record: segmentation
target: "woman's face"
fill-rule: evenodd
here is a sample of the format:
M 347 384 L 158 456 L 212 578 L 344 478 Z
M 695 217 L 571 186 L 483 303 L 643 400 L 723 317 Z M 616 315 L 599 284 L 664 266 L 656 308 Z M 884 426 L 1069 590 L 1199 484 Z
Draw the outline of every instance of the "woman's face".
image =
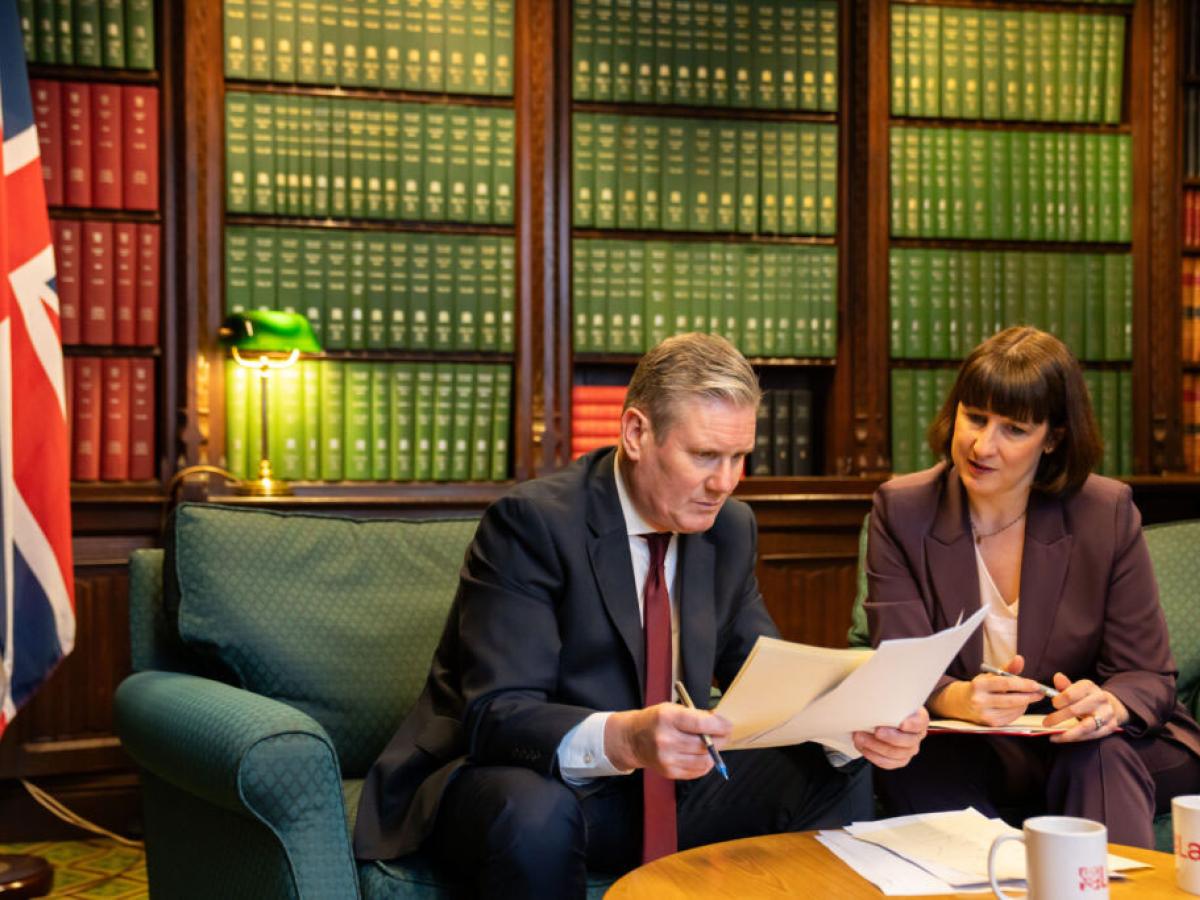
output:
M 1012 419 L 989 410 L 958 403 L 950 455 L 965 487 L 975 497 L 1000 497 L 1015 491 L 1027 492 L 1031 489 L 1041 455 L 1053 448 L 1047 422 L 1038 424 Z

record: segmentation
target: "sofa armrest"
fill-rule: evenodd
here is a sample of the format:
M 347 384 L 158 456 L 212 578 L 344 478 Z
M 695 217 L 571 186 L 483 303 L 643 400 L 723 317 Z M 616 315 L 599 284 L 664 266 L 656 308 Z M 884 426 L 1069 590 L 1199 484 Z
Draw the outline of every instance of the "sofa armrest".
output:
M 115 707 L 116 728 L 125 748 L 138 765 L 197 799 L 258 820 L 276 835 L 294 876 L 299 896 L 358 897 L 358 881 L 346 826 L 339 765 L 335 749 L 324 729 L 306 714 L 283 703 L 216 681 L 182 673 L 148 671 L 131 674 L 116 690 Z M 330 894 L 332 883 L 341 887 Z

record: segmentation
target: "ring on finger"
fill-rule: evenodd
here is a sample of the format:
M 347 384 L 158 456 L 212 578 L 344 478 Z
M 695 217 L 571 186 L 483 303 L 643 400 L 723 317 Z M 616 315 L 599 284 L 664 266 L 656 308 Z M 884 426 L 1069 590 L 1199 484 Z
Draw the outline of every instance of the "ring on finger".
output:
M 1105 719 L 1101 716 L 1097 714 L 1093 714 L 1092 716 L 1096 732 L 1102 729 L 1105 723 Z

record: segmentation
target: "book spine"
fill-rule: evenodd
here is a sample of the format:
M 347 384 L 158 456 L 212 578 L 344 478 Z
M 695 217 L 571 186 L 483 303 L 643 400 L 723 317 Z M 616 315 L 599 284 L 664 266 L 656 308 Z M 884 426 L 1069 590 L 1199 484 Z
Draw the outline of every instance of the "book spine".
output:
M 100 464 L 103 410 L 102 405 L 102 381 L 101 360 L 93 357 L 76 357 L 72 360 L 73 380 L 72 460 L 72 478 L 76 481 L 99 481 L 101 468 Z
M 100 480 L 105 481 L 128 481 L 130 474 L 130 393 L 129 358 L 110 358 L 103 361 L 103 412 L 101 424 Z
M 434 400 L 431 449 L 432 457 L 430 477 L 434 481 L 446 481 L 450 479 L 451 471 L 451 451 L 454 410 L 454 384 L 456 365 L 447 363 L 434 364 Z
M 117 222 L 113 224 L 114 248 L 114 277 L 113 284 L 114 306 L 114 344 L 129 346 L 135 344 L 136 334 L 137 276 L 137 254 L 136 223 Z
M 824 112 L 832 112 L 838 110 L 838 95 L 839 91 L 838 74 L 838 22 L 839 4 L 833 0 L 818 0 L 819 30 L 819 109 Z
M 435 396 L 434 369 L 432 365 L 424 364 L 415 367 L 415 381 L 413 415 L 414 419 L 414 452 L 413 473 L 415 481 L 430 481 L 432 471 L 433 453 L 432 449 Z
M 492 123 L 494 139 L 493 164 L 493 175 L 491 189 L 493 201 L 493 224 L 512 224 L 514 219 L 515 153 L 515 120 L 512 110 L 494 110 Z
M 491 5 L 490 0 L 469 0 L 468 9 L 467 70 L 467 93 L 478 95 L 489 95 L 492 90 L 492 72 L 494 68 L 494 62 L 492 58 L 492 40 Z M 385 17 L 389 14 L 387 10 L 394 9 L 392 4 L 385 9 Z
M 499 96 L 511 96 L 513 92 L 513 57 L 514 5 L 513 0 L 492 0 L 492 58 L 493 62 L 492 79 L 492 94 Z
M 448 114 L 447 175 L 446 220 L 457 222 L 468 222 L 471 217 L 469 186 L 471 175 L 471 148 L 472 130 L 471 111 L 464 107 L 452 108 Z
M 453 397 L 449 473 L 449 481 L 468 481 L 471 474 L 471 435 L 475 386 L 475 375 L 476 365 L 458 364 L 454 366 L 453 379 Z
M 81 223 L 71 220 L 53 220 L 57 287 L 59 299 L 61 339 L 64 344 L 79 344 L 81 340 L 81 265 Z
M 391 368 L 385 363 L 375 362 L 370 365 L 370 470 L 372 481 L 388 481 L 391 475 L 392 448 L 393 444 L 392 427 L 393 423 L 391 399 Z
M 125 0 L 126 68 L 138 70 L 154 70 L 156 56 L 154 10 L 153 0 Z
M 126 86 L 122 88 L 124 149 L 122 187 L 122 206 L 127 209 L 140 210 L 154 210 L 158 209 L 159 183 L 159 162 L 158 153 L 159 135 L 158 88 Z
M 224 367 L 225 406 L 225 465 L 236 478 L 243 479 L 250 477 L 247 449 L 249 386 L 250 370 L 231 359 L 226 359 Z
M 406 362 L 395 362 L 389 366 L 391 379 L 390 408 L 391 438 L 390 477 L 392 481 L 411 481 L 414 476 L 414 416 L 415 364 Z
M 30 84 L 35 124 L 37 131 L 40 158 L 47 204 L 51 206 L 63 205 L 64 199 L 64 145 L 62 95 L 61 83 L 57 81 L 31 79 Z
M 495 397 L 495 370 L 492 366 L 482 365 L 474 367 L 473 401 L 469 410 L 468 478 L 472 481 L 488 481 L 491 477 L 491 439 Z
M 66 176 L 64 199 L 67 206 L 88 207 L 93 205 L 92 105 L 90 84 L 77 82 L 63 82 L 63 94 L 64 126 L 65 138 L 64 165 Z
M 344 448 L 345 479 L 349 481 L 366 481 L 372 478 L 371 461 L 371 381 L 372 363 L 348 362 L 344 366 L 345 371 L 343 424 L 344 430 L 343 444 Z
M 491 481 L 503 481 L 509 478 L 508 468 L 512 371 L 507 365 L 494 366 L 494 375 L 495 391 L 493 409 L 491 476 Z
M 82 334 L 84 344 L 99 345 L 112 345 L 114 338 L 114 312 L 113 223 L 90 221 L 83 224 L 84 300 Z

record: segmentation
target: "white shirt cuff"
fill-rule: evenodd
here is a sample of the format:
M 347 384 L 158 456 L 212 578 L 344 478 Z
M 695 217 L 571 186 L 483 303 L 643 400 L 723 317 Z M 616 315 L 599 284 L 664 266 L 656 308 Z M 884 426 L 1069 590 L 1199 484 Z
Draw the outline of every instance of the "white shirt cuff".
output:
M 629 774 L 632 770 L 619 770 L 611 764 L 604 751 L 604 733 L 607 720 L 611 712 L 598 712 L 589 715 L 564 736 L 557 750 L 557 755 L 560 773 L 566 783 L 575 786 L 580 786 L 595 778 Z
M 839 750 L 826 746 L 822 746 L 828 761 L 833 768 L 840 768 L 853 761 L 854 758 Z

